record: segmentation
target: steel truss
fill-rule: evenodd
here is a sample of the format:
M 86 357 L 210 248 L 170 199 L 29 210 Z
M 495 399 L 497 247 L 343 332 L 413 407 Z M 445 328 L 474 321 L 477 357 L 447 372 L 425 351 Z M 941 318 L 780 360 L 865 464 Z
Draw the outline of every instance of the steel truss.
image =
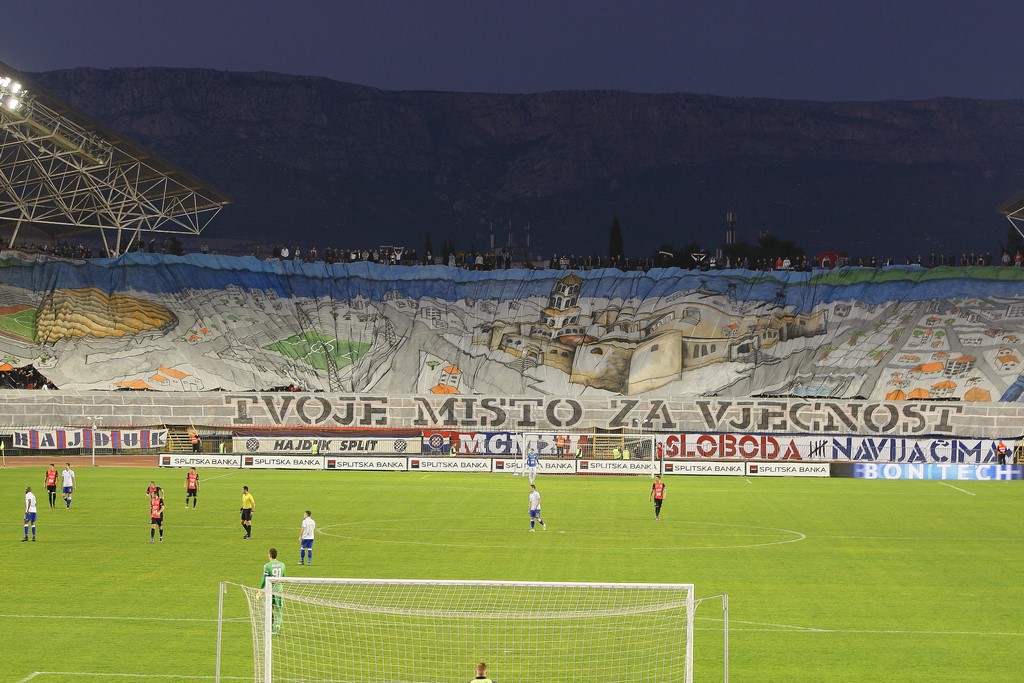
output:
M 149 233 L 199 235 L 229 200 L 220 193 L 106 129 L 35 86 L 29 84 L 18 74 L 0 63 L 0 226 L 11 228 L 9 247 L 13 247 L 22 227 L 28 225 L 47 233 L 51 238 L 99 231 L 108 254 L 127 251 Z

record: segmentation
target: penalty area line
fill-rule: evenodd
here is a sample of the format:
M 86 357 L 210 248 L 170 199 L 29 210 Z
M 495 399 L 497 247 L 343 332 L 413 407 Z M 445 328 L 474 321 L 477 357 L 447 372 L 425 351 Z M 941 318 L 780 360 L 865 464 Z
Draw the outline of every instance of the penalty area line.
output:
M 945 482 L 938 482 L 943 485 L 961 492 L 968 495 L 972 496 L 976 496 L 976 494 L 972 492 L 966 490 Z

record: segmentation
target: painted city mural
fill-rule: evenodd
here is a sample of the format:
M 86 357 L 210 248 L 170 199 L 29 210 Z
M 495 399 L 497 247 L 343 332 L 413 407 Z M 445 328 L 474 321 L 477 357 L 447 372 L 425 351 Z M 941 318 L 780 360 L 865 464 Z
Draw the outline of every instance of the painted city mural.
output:
M 286 389 L 327 392 L 515 396 L 823 397 L 888 401 L 940 399 L 976 402 L 1019 401 L 1024 387 L 1024 269 L 1009 267 L 844 269 L 809 273 L 783 272 L 653 270 L 646 272 L 543 270 L 470 271 L 437 266 L 403 267 L 363 263 L 347 265 L 200 255 L 182 257 L 142 254 L 86 261 L 59 260 L 5 251 L 0 263 L 0 373 L 32 366 L 60 390 L 251 391 Z

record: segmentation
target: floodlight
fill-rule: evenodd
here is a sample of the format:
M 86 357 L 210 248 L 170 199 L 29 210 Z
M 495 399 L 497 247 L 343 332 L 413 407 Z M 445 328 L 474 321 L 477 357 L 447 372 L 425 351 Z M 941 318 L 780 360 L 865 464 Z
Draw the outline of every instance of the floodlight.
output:
M 12 111 L 17 111 L 21 106 L 21 101 L 16 98 L 12 96 L 5 102 L 5 106 Z

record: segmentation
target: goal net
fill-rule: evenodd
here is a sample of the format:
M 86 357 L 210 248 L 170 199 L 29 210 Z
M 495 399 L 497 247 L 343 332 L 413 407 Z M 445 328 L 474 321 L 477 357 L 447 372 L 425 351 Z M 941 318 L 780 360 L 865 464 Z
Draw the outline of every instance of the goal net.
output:
M 487 662 L 490 677 L 501 683 L 633 683 L 693 682 L 694 593 L 692 584 L 636 584 L 391 580 L 267 577 L 267 589 L 244 587 L 251 617 L 256 682 L 334 681 L 341 683 L 449 683 L 472 679 L 476 663 Z
M 654 462 L 656 453 L 656 437 L 650 434 L 588 433 L 573 433 L 563 434 L 526 432 L 521 435 L 519 452 L 513 472 L 517 474 L 523 471 L 529 452 L 536 452 L 540 457 L 538 467 L 540 472 L 545 472 L 545 463 L 558 459 L 640 461 Z M 639 469 L 634 472 L 642 475 L 648 473 L 647 469 Z

